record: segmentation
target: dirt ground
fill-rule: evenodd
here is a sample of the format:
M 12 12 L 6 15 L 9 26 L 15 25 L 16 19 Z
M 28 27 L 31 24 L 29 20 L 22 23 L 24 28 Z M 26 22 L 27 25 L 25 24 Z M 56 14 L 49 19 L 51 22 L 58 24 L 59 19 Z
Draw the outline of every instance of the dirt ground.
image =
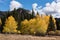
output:
M 60 36 L 52 36 L 48 37 L 48 36 L 43 37 L 41 36 L 36 36 L 26 35 L 22 35 L 18 34 L 20 35 L 14 34 L 0 34 L 0 40 L 60 40 Z

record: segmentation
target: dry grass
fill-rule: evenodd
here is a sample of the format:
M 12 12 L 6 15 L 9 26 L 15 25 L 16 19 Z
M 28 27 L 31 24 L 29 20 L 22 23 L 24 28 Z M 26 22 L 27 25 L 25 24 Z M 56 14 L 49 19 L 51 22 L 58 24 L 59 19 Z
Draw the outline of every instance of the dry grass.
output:
M 23 35 L 11 34 L 0 34 L 0 40 L 60 40 L 60 36 L 49 36 L 51 37 L 45 36 L 46 37 L 36 36 L 27 35 Z

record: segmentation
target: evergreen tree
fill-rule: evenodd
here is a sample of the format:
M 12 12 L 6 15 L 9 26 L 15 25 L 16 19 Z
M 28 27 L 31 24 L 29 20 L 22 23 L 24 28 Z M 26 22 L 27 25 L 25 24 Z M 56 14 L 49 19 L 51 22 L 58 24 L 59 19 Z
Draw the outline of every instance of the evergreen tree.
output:
M 38 11 L 37 14 L 38 15 L 39 15 Z
M 10 33 L 16 33 L 17 32 L 16 27 L 17 29 L 17 23 L 14 18 L 15 17 L 11 16 L 9 18 L 8 16 L 8 20 L 7 18 L 5 24 L 3 31 L 3 32 Z
M 0 33 L 1 31 L 2 26 L 1 28 L 2 25 L 2 21 L 0 17 Z
M 23 17 L 21 17 L 25 15 L 22 15 L 22 13 L 22 9 L 18 15 L 17 14 L 18 19 L 17 23 L 18 21 L 18 25 L 17 30 L 20 30 L 20 24 L 23 19 Z
M 32 18 L 36 17 L 35 16 L 35 13 L 33 9 L 32 10 Z
M 50 15 L 49 23 L 47 32 L 52 31 L 56 31 L 56 25 L 55 25 L 53 17 Z
M 13 12 L 13 16 L 18 23 L 17 31 L 18 29 L 19 31 L 21 21 L 21 17 L 22 17 L 21 13 L 18 13 L 16 9 L 14 8 Z
M 12 14 L 16 21 L 18 21 L 18 14 L 15 8 L 14 9 Z
M 3 15 L 2 14 L 1 21 L 2 19 L 2 24 L 0 28 L 1 32 L 2 32 L 4 24 L 5 24 L 6 17 Z

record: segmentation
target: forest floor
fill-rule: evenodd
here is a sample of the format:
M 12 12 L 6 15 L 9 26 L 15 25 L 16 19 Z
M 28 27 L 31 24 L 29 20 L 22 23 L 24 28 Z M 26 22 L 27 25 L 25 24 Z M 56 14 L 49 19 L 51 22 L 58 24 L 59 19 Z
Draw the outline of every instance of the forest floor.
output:
M 60 36 L 38 36 L 26 35 L 14 34 L 0 34 L 0 40 L 60 40 Z

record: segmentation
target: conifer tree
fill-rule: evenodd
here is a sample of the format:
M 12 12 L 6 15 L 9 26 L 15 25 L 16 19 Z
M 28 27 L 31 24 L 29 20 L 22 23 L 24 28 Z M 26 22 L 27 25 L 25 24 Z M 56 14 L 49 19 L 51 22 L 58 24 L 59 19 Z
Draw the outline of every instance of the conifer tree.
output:
M 16 33 L 17 32 L 16 27 L 17 29 L 17 23 L 14 18 L 13 16 L 9 16 L 8 19 L 6 19 L 5 25 L 3 29 L 3 32 L 10 33 Z
M 36 17 L 35 16 L 35 13 L 33 9 L 32 10 L 32 18 Z
M 52 31 L 56 31 L 56 23 L 55 25 L 54 20 L 52 16 L 50 15 L 49 23 L 47 32 Z
M 2 25 L 2 21 L 0 17 L 0 33 L 1 31 Z
M 17 22 L 18 20 L 18 14 L 15 8 L 14 7 L 13 13 L 13 17 L 14 17 Z
M 37 14 L 38 15 L 39 15 L 38 11 Z

